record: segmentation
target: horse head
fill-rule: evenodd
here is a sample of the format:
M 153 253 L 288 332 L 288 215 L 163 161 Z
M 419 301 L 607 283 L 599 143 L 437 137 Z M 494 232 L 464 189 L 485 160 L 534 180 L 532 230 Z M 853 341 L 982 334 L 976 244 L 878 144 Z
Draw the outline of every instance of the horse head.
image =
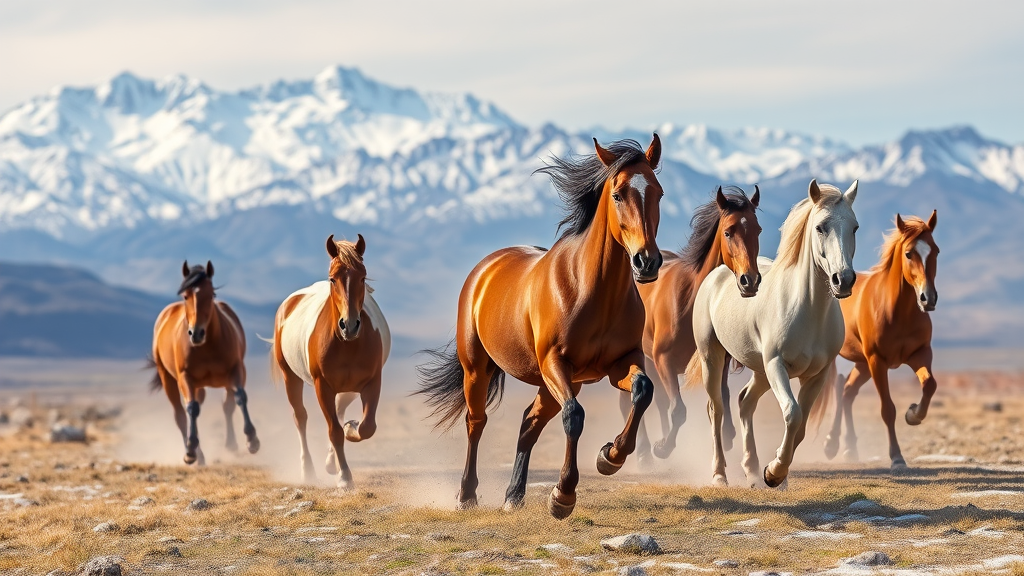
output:
M 337 334 L 346 341 L 355 339 L 358 335 L 361 323 L 361 317 L 366 289 L 366 269 L 363 262 L 363 256 L 365 249 L 365 241 L 360 234 L 356 242 L 342 241 L 335 241 L 333 234 L 326 240 L 326 249 L 332 260 L 329 269 L 330 293 L 330 304 L 335 311 L 337 318 Z
M 602 164 L 613 171 L 606 179 L 602 196 L 602 209 L 606 210 L 608 228 L 615 241 L 627 251 L 635 282 L 646 283 L 656 280 L 663 259 L 656 243 L 656 236 L 660 220 L 660 201 L 664 192 L 654 172 L 660 161 L 661 143 L 658 135 L 654 134 L 652 142 L 640 159 L 619 166 L 621 160 L 613 151 L 604 148 L 594 139 L 597 156 Z
M 741 297 L 751 297 L 756 295 L 761 281 L 761 275 L 758 269 L 757 259 L 759 252 L 759 236 L 761 229 L 756 214 L 756 209 L 759 203 L 759 189 L 755 184 L 755 192 L 748 201 L 739 202 L 726 196 L 719 185 L 716 195 L 716 202 L 719 210 L 718 241 L 723 262 L 735 274 Z
M 807 225 L 811 238 L 811 253 L 817 267 L 826 275 L 833 296 L 840 299 L 850 296 L 856 277 L 852 262 L 856 247 L 855 234 L 859 226 L 852 207 L 857 194 L 858 182 L 854 181 L 845 193 L 840 193 L 838 188 L 829 185 L 819 186 L 815 179 L 809 183 L 808 195 L 812 204 Z
M 908 284 L 914 287 L 917 295 L 916 301 L 921 311 L 927 312 L 935 309 L 938 297 L 934 282 L 937 269 L 937 258 L 939 249 L 933 238 L 933 232 L 937 223 L 937 213 L 934 209 L 927 222 L 914 217 L 909 218 L 905 222 L 898 213 L 895 221 L 902 240 L 903 256 L 903 277 Z
M 184 299 L 187 328 L 190 344 L 194 346 L 200 346 L 206 342 L 206 329 L 214 313 L 214 299 L 215 293 L 212 281 L 214 270 L 212 263 L 208 261 L 205 268 L 200 265 L 190 267 L 185 260 L 182 269 L 183 279 L 178 292 Z

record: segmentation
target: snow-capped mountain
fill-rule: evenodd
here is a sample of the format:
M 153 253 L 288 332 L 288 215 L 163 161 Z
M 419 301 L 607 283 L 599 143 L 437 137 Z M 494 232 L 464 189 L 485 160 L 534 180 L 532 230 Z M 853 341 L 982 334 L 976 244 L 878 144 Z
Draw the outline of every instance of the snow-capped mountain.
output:
M 603 142 L 630 137 L 646 145 L 655 129 L 664 141 L 663 163 L 659 178 L 665 190 L 659 245 L 670 250 L 686 241 L 690 213 L 719 184 L 760 185 L 762 193 L 762 253 L 773 254 L 779 224 L 812 177 L 844 186 L 860 178 L 858 268 L 872 265 L 881 232 L 891 227 L 896 211 L 924 215 L 939 209 L 943 305 L 935 320 L 962 342 L 995 341 L 1008 333 L 1024 344 L 1024 262 L 1024 158 L 1024 144 L 1009 145 L 987 139 L 969 127 L 909 132 L 897 141 L 858 149 L 828 138 L 772 129 L 716 130 L 705 126 L 666 124 L 648 129 L 568 131 L 551 124 L 533 128 L 520 124 L 494 105 L 467 95 L 434 94 L 382 84 L 351 68 L 331 67 L 309 80 L 282 81 L 235 92 L 220 91 L 183 75 L 155 81 L 124 73 L 96 87 L 55 89 L 0 114 L 0 260 L 41 261 L 88 266 L 106 280 L 148 290 L 168 291 L 175 286 L 181 258 L 216 260 L 227 296 L 268 303 L 323 274 L 323 239 L 330 233 L 367 236 L 371 277 L 377 278 L 380 301 L 405 318 L 397 330 L 411 336 L 433 335 L 453 322 L 454 301 L 466 272 L 488 251 L 508 244 L 551 244 L 560 210 L 547 178 L 532 174 L 548 156 L 592 152 L 592 136 Z

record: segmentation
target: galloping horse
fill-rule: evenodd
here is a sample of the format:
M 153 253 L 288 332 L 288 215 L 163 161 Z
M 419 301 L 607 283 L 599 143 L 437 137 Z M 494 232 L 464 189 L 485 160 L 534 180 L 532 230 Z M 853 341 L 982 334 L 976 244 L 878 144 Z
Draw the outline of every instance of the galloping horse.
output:
M 648 373 L 656 372 L 662 391 L 655 387 L 655 404 L 661 416 L 663 439 L 654 444 L 653 453 L 660 458 L 667 458 L 675 447 L 677 434 L 686 417 L 686 410 L 680 395 L 678 376 L 683 373 L 696 348 L 693 335 L 692 307 L 697 288 L 710 272 L 724 263 L 733 272 L 740 295 L 747 298 L 756 295 L 761 279 L 757 264 L 760 228 L 755 211 L 759 203 L 759 188 L 755 186 L 755 193 L 749 200 L 739 188 L 729 188 L 726 194 L 719 186 L 714 200 L 701 206 L 695 211 L 691 221 L 692 233 L 686 247 L 679 254 L 664 250 L 659 282 L 637 286 L 646 310 L 643 345 L 648 362 Z M 730 446 L 735 433 L 729 412 L 728 389 L 726 385 L 727 372 L 723 371 L 723 390 L 726 451 Z M 640 463 L 651 454 L 645 426 L 641 425 L 638 438 L 637 456 Z M 620 406 L 626 415 L 630 407 L 624 394 Z
M 357 242 L 336 241 L 332 234 L 326 241 L 326 249 L 331 258 L 328 280 L 317 282 L 288 296 L 276 312 L 272 354 L 272 370 L 276 367 L 284 377 L 288 401 L 291 405 L 300 442 L 300 462 L 303 483 L 315 481 L 315 473 L 306 438 L 307 413 L 302 400 L 304 381 L 312 384 L 327 423 L 331 447 L 328 453 L 326 467 L 329 474 L 339 473 L 336 485 L 345 491 L 355 486 L 343 451 L 344 441 L 358 442 L 370 438 L 376 430 L 376 412 L 381 390 L 381 372 L 390 352 L 391 340 L 389 328 L 365 281 L 367 272 L 363 262 L 366 241 L 359 234 Z M 339 419 L 358 395 L 364 412 L 361 421 L 349 421 L 342 425 Z
M 889 453 L 892 469 L 906 468 L 895 433 L 896 408 L 890 394 L 887 371 L 907 363 L 916 373 L 922 386 L 922 396 L 919 404 L 912 404 L 905 415 L 906 423 L 918 426 L 925 417 L 937 385 L 932 373 L 931 320 L 928 312 L 933 311 L 938 300 L 934 283 L 939 249 L 932 236 L 937 222 L 937 214 L 934 210 L 927 222 L 915 217 L 904 220 L 897 213 L 896 228 L 884 242 L 881 260 L 870 272 L 862 273 L 851 298 L 843 302 L 841 307 L 846 324 L 846 337 L 840 355 L 855 363 L 843 389 L 841 406 L 837 402 L 833 425 L 825 444 L 826 456 L 831 459 L 838 453 L 841 428 L 844 411 L 847 423 L 844 455 L 848 460 L 857 461 L 856 437 L 852 416 L 852 404 L 861 386 L 871 377 L 881 399 L 881 413 L 889 433 Z M 835 389 L 829 388 L 832 397 L 843 384 L 837 380 Z
M 812 179 L 807 197 L 794 206 L 783 225 L 777 260 L 761 259 L 759 266 L 765 273 L 757 298 L 743 299 L 732 286 L 732 272 L 722 266 L 709 274 L 698 290 L 693 309 L 696 350 L 686 372 L 687 384 L 702 382 L 710 397 L 709 408 L 714 438 L 713 479 L 718 484 L 727 485 L 722 437 L 723 403 L 720 378 L 727 354 L 755 373 L 739 395 L 744 451 L 743 468 L 750 486 L 779 486 L 787 477 L 796 446 L 803 440 L 807 418 L 822 386 L 834 371 L 834 362 L 843 342 L 843 319 L 837 299 L 849 297 L 856 278 L 852 265 L 857 224 L 852 205 L 857 193 L 856 180 L 845 193 L 830 185 L 819 185 Z M 786 428 L 777 457 L 760 472 L 751 422 L 758 401 L 770 387 L 782 407 Z M 792 377 L 801 379 L 799 399 L 795 398 L 789 382 Z
M 623 432 L 599 451 L 597 468 L 604 475 L 614 474 L 634 450 L 639 422 L 653 395 L 653 384 L 643 371 L 642 337 L 645 312 L 635 284 L 655 281 L 663 258 L 655 243 L 663 191 L 655 175 L 661 152 L 661 142 L 656 134 L 646 152 L 634 141 L 618 141 L 605 148 L 594 142 L 597 155 L 555 160 L 539 171 L 550 176 L 569 212 L 559 225 L 567 228 L 551 249 L 512 246 L 493 253 L 480 262 L 468 276 L 459 299 L 456 338 L 445 347 L 430 352 L 434 360 L 420 367 L 422 392 L 439 418 L 438 426 L 452 426 L 465 411 L 469 444 L 458 500 L 461 508 L 476 506 L 478 445 L 487 419 L 486 406 L 502 397 L 505 373 L 539 388 L 536 398 L 524 413 L 512 478 L 506 494 L 505 510 L 523 506 L 530 454 L 545 424 L 560 411 L 568 445 L 560 478 L 549 497 L 549 510 L 555 518 L 566 518 L 575 507 L 578 479 L 577 446 L 584 424 L 584 411 L 576 398 L 583 384 L 596 382 L 607 376 L 614 387 L 631 393 L 633 407 Z
M 241 408 L 249 453 L 256 453 L 261 446 L 247 409 L 246 372 L 244 361 L 246 343 L 243 329 L 237 316 L 227 303 L 216 301 L 212 278 L 215 270 L 212 265 L 189 267 L 186 260 L 182 268 L 183 280 L 178 291 L 184 301 L 170 304 L 159 315 L 155 324 L 150 366 L 157 370 L 150 386 L 154 391 L 162 387 L 174 410 L 176 422 L 181 432 L 186 449 L 184 462 L 204 464 L 205 459 L 199 446 L 197 420 L 207 387 L 222 387 L 227 390 L 223 406 L 227 429 L 226 447 L 232 451 L 238 450 L 232 421 L 236 404 Z M 181 406 L 183 397 L 187 407 Z

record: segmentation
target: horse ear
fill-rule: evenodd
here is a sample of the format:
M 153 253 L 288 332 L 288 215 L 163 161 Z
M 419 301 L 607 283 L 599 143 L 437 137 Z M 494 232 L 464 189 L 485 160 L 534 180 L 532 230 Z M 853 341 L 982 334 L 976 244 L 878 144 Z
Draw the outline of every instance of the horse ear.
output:
M 214 274 L 214 268 L 211 261 L 208 260 L 206 267 L 206 271 L 208 278 L 212 278 Z
M 358 255 L 362 257 L 365 251 L 366 244 L 364 239 L 361 234 L 357 234 L 358 239 L 355 245 L 355 249 Z
M 334 239 L 334 235 L 332 233 L 328 238 L 326 242 L 326 249 L 328 253 L 332 259 L 337 258 L 338 254 L 338 248 L 336 243 Z
M 726 210 L 730 207 L 728 201 L 723 192 L 722 186 L 718 186 L 716 193 L 716 202 L 718 206 L 721 210 Z
M 937 211 L 933 209 L 933 211 L 927 222 L 928 227 L 932 232 L 935 228 L 937 223 Z
M 816 179 L 812 179 L 809 185 L 808 191 L 808 195 L 811 201 L 815 204 L 817 204 L 821 196 L 821 192 Z
M 596 138 L 593 138 L 597 156 L 603 165 L 607 167 L 612 165 L 618 158 L 611 152 L 601 146 L 598 142 Z
M 845 199 L 848 204 L 852 205 L 856 197 L 858 190 L 859 180 L 854 180 L 854 181 L 849 188 L 843 195 L 844 201 Z
M 654 133 L 652 142 L 646 151 L 645 155 L 651 168 L 655 170 L 660 162 L 662 148 L 660 138 L 657 133 Z
M 905 223 L 900 214 L 897 212 L 896 219 L 896 225 L 898 230 L 902 233 L 904 233 L 906 229 Z
M 187 261 L 186 259 L 183 263 L 182 271 L 183 277 L 188 277 L 190 273 L 190 269 L 188 265 Z
M 750 202 L 755 209 L 759 206 L 759 188 L 757 184 L 755 184 L 755 191 L 751 198 L 750 197 Z

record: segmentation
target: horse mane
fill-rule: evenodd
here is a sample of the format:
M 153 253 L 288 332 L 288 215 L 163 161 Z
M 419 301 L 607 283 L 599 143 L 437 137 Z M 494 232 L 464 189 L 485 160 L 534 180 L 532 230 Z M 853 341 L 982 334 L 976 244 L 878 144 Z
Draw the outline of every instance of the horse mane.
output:
M 694 270 L 699 270 L 703 267 L 704 263 L 714 244 L 722 213 L 715 199 L 698 207 L 695 211 L 690 222 L 692 231 L 688 243 L 679 253 L 680 259 L 689 267 Z M 749 209 L 754 210 L 743 189 L 735 186 L 729 186 L 722 189 L 727 202 L 727 209 L 729 213 L 740 212 Z
M 880 261 L 870 271 L 875 272 L 885 271 L 889 269 L 892 263 L 894 258 L 898 257 L 896 252 L 901 240 L 905 238 L 909 241 L 913 241 L 923 232 L 928 230 L 927 222 L 915 216 L 907 216 L 904 220 L 904 225 L 907 230 L 906 234 L 902 233 L 898 227 L 891 230 L 884 237 L 882 248 L 880 250 Z
M 333 275 L 336 266 L 357 267 L 362 267 L 365 271 L 365 264 L 362 257 L 358 253 L 355 247 L 355 243 L 347 240 L 334 241 L 338 249 L 338 255 L 336 259 L 331 262 L 329 273 Z M 374 293 L 373 288 L 367 283 L 366 288 L 366 293 Z M 371 281 L 370 277 L 365 279 L 367 282 Z
M 781 227 L 781 239 L 776 259 L 772 267 L 784 268 L 794 266 L 797 262 L 804 248 L 805 230 L 814 205 L 809 197 L 803 199 L 793 207 Z M 841 201 L 843 192 L 831 184 L 818 184 L 821 195 L 820 202 L 824 204 Z
M 604 166 L 595 154 L 581 156 L 570 154 L 565 158 L 553 157 L 549 163 L 534 172 L 549 175 L 565 210 L 565 215 L 559 223 L 557 231 L 561 231 L 560 239 L 581 234 L 589 227 L 596 213 L 605 181 L 626 166 L 642 160 L 646 161 L 645 151 L 637 141 L 629 139 L 612 142 L 606 149 L 618 158 L 611 166 Z
M 208 279 L 208 276 L 205 267 L 201 265 L 191 266 L 189 274 L 183 280 L 177 293 L 180 295 L 198 286 Z

